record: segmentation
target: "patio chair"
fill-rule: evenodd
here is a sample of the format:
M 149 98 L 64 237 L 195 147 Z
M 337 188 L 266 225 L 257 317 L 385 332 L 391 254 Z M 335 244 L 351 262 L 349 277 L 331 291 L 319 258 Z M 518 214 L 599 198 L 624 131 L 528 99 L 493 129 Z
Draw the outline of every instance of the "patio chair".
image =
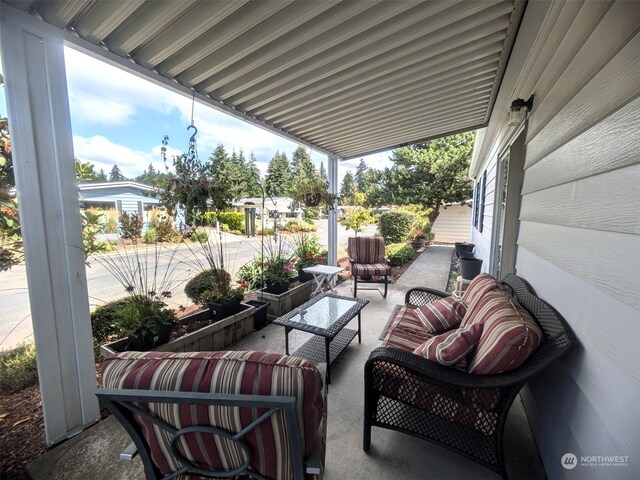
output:
M 432 442 L 461 454 L 497 472 L 504 478 L 508 478 L 504 460 L 503 442 L 505 425 L 510 408 L 519 391 L 529 379 L 541 372 L 577 345 L 577 340 L 560 314 L 534 294 L 528 283 L 514 275 L 509 275 L 502 284 L 535 319 L 544 333 L 544 338 L 535 352 L 514 370 L 497 374 L 485 375 L 473 374 L 434 362 L 400 347 L 403 342 L 408 343 L 412 335 L 410 328 L 399 331 L 401 339 L 396 348 L 385 346 L 374 349 L 365 365 L 365 392 L 363 450 L 369 451 L 371 444 L 371 427 L 376 426 L 406 433 Z M 428 304 L 450 294 L 426 288 L 415 288 L 406 293 L 405 303 L 417 306 Z
M 354 297 L 357 297 L 358 281 L 362 283 L 384 283 L 384 293 L 380 292 L 384 298 L 386 298 L 388 289 L 388 277 L 391 273 L 391 267 L 389 266 L 385 257 L 385 246 L 384 239 L 380 237 L 350 237 L 348 240 L 348 251 L 350 264 L 350 268 L 354 281 Z M 384 282 L 377 282 L 372 279 L 375 277 L 384 277 Z
M 107 358 L 103 364 L 103 388 L 96 394 L 126 429 L 141 456 L 147 479 L 208 477 L 221 478 L 248 478 L 282 480 L 320 479 L 324 466 L 324 450 L 326 438 L 326 400 L 321 374 L 315 365 L 301 358 L 271 353 L 226 351 L 222 352 L 125 352 Z

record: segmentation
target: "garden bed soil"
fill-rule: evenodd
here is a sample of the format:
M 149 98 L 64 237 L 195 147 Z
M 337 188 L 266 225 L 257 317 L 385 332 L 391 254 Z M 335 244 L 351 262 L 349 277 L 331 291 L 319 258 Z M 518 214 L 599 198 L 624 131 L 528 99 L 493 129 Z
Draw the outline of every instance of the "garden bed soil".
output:
M 47 450 L 44 434 L 44 427 L 40 397 L 39 386 L 35 385 L 13 393 L 3 394 L 0 398 L 0 459 L 0 478 L 7 479 L 25 480 L 30 478 L 26 472 L 26 465 Z M 346 268 L 346 271 L 338 275 L 338 284 L 350 278 L 348 257 L 339 259 L 339 265 Z M 414 255 L 413 259 L 400 267 L 394 267 L 392 277 L 393 281 L 397 280 L 413 262 L 418 255 Z M 200 307 L 196 305 L 192 305 L 177 313 L 181 316 L 197 311 Z M 96 365 L 98 386 L 102 383 L 98 365 Z M 245 297 L 249 299 L 259 299 L 259 294 L 254 293 Z M 101 414 L 102 418 L 108 417 L 108 412 L 102 408 Z

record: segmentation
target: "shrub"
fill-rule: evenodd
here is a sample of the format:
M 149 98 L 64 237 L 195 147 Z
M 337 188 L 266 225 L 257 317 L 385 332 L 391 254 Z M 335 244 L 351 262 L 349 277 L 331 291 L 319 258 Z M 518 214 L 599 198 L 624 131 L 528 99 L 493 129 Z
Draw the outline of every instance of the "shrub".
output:
M 220 222 L 227 225 L 231 231 L 244 231 L 244 222 L 245 214 L 238 212 L 222 212 L 218 214 L 218 216 Z M 215 212 L 214 214 L 214 220 L 215 218 Z
M 273 228 L 269 227 L 266 227 L 262 230 L 258 230 L 257 233 L 259 235 L 274 235 L 275 232 Z
M 392 243 L 402 242 L 407 239 L 409 235 L 414 222 L 414 217 L 412 214 L 404 212 L 391 211 L 382 213 L 380 217 L 378 228 L 379 233 L 385 240 L 385 242 Z
M 35 345 L 32 343 L 22 345 L 14 349 L 0 353 L 0 393 L 7 393 L 19 390 L 37 384 L 38 378 Z
M 131 239 L 133 243 L 137 243 L 137 239 L 142 236 L 143 220 L 141 216 L 136 213 L 132 213 L 122 212 L 119 220 L 120 224 L 121 236 L 124 239 Z
M 157 233 L 155 228 L 151 227 L 152 228 L 148 228 L 144 234 L 143 238 L 143 242 L 146 243 L 153 243 L 157 242 Z
M 208 235 L 206 231 L 195 230 L 191 230 L 183 233 L 183 238 L 188 239 L 194 242 L 207 242 L 208 240 Z
M 174 228 L 173 223 L 171 217 L 167 214 L 163 212 L 155 217 L 155 221 L 153 226 L 155 230 L 158 242 L 172 242 L 179 241 L 180 236 L 178 231 Z
M 103 233 L 107 234 L 118 233 L 118 219 L 117 210 L 111 208 L 104 211 L 104 220 L 105 222 L 103 228 Z
M 344 215 L 340 217 L 339 222 L 343 226 L 348 230 L 353 230 L 355 234 L 363 231 L 366 225 L 373 223 L 373 219 L 370 210 L 359 207 L 354 207 L 348 209 Z
M 405 243 L 394 243 L 385 246 L 385 254 L 388 259 L 391 266 L 400 266 L 413 258 L 414 253 L 413 248 L 409 245 Z
M 94 342 L 94 346 L 98 349 L 100 344 L 106 343 L 118 337 L 121 329 L 117 326 L 118 322 L 118 318 L 121 313 L 131 301 L 129 297 L 125 297 L 105 304 L 97 307 L 91 314 L 91 322 Z
M 184 290 L 188 298 L 195 303 L 200 303 L 201 296 L 206 291 L 210 289 L 213 284 L 217 281 L 218 277 L 217 273 L 212 268 L 201 272 L 189 280 L 186 284 Z

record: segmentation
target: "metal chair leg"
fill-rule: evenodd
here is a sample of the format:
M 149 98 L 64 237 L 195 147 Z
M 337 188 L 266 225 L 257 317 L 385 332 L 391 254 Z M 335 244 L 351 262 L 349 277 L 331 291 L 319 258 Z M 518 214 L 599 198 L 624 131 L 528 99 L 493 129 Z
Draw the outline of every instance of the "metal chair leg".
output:
M 386 298 L 388 289 L 388 277 L 389 276 L 385 275 L 385 279 L 384 286 L 385 284 L 383 298 L 387 299 Z
M 357 277 L 358 276 L 354 275 L 354 298 L 358 297 L 357 296 Z

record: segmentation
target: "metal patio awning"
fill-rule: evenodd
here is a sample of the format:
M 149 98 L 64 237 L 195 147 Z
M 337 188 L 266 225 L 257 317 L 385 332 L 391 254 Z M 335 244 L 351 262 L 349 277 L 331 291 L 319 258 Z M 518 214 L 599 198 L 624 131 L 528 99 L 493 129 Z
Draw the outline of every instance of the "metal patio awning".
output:
M 524 7 L 522 1 L 337 1 L 333 0 L 301 1 L 164 1 L 142 0 L 116 1 L 79 0 L 65 1 L 3 1 L 66 31 L 65 40 L 81 47 L 93 47 L 94 54 L 101 51 L 137 72 L 197 92 L 199 100 L 344 160 L 456 132 L 478 128 L 487 124 Z

